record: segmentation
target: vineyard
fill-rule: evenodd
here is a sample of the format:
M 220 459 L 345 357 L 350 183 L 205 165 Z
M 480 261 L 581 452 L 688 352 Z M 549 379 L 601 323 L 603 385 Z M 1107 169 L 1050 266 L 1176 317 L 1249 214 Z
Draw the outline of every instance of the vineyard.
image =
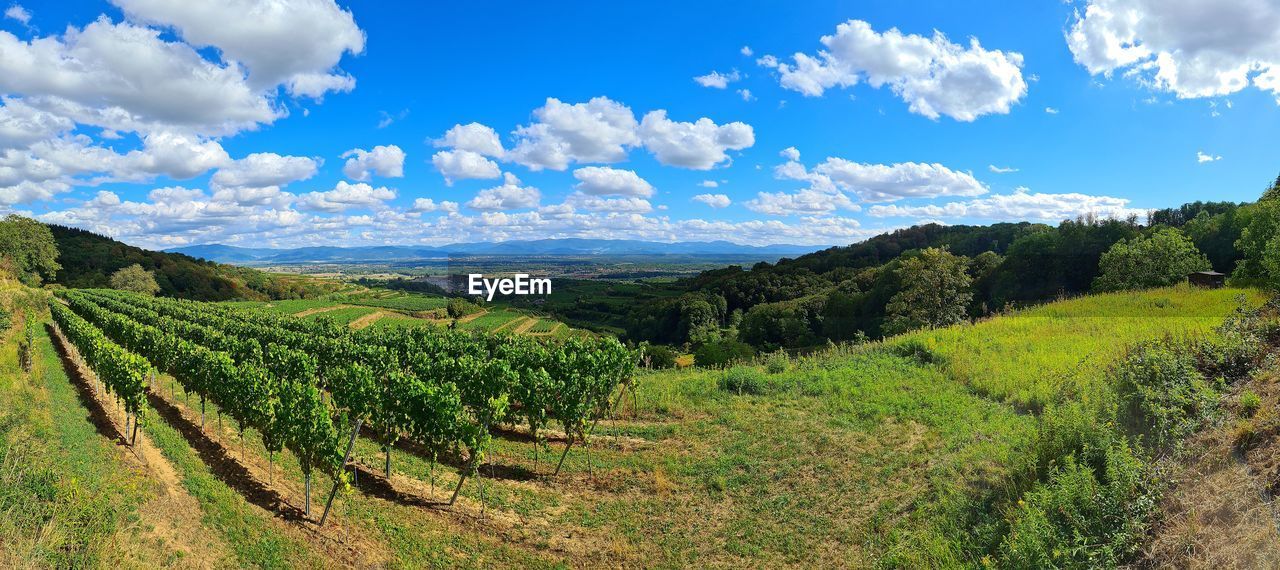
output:
M 491 448 L 493 430 L 500 424 L 524 424 L 537 448 L 545 445 L 547 428 L 557 423 L 566 436 L 556 473 L 574 444 L 587 440 L 596 421 L 609 412 L 620 390 L 629 382 L 638 356 L 612 338 L 578 338 L 548 344 L 524 337 L 453 331 L 437 328 L 375 328 L 354 332 L 327 320 L 303 320 L 251 309 L 150 297 L 105 290 L 63 290 L 51 305 L 53 319 L 109 392 L 117 396 L 130 416 L 134 433 L 147 422 L 142 405 L 159 372 L 175 379 L 185 393 L 199 398 L 202 424 L 206 402 L 214 405 L 243 431 L 256 431 L 269 458 L 286 450 L 296 458 L 306 480 L 305 516 L 311 517 L 311 473 L 321 471 L 341 484 L 349 480 L 347 465 L 358 436 L 375 438 L 386 454 L 385 472 L 391 477 L 391 448 L 403 439 L 437 457 L 455 457 L 460 477 L 449 501 L 452 505 L 467 478 L 474 475 Z M 330 503 L 340 487 L 335 484 Z

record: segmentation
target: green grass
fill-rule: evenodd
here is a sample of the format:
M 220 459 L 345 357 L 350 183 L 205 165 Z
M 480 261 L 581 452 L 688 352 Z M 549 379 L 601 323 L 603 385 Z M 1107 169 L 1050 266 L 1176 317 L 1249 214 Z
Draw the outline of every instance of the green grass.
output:
M 916 340 L 945 361 L 952 376 L 988 396 L 1035 409 L 1043 408 L 1065 384 L 1082 387 L 1100 378 L 1098 371 L 1109 364 L 1125 346 L 1139 340 L 1167 334 L 1182 335 L 1203 333 L 1217 325 L 1236 308 L 1242 296 L 1255 307 L 1264 300 L 1258 291 L 1235 289 L 1204 290 L 1181 286 L 1142 292 L 1104 294 L 1059 302 L 1018 312 L 972 325 L 915 333 L 887 341 L 892 344 Z
M 552 320 L 546 319 L 540 319 L 525 332 L 535 334 L 545 334 L 550 333 L 554 330 L 558 323 Z
M 361 307 L 348 307 L 338 309 L 319 312 L 311 314 L 303 318 L 307 320 L 317 320 L 323 318 L 332 320 L 341 325 L 345 325 L 360 318 L 371 314 L 377 312 L 376 309 Z
M 384 308 L 409 312 L 414 312 L 438 309 L 446 307 L 448 299 L 444 297 L 413 294 L 405 294 L 389 295 L 385 292 L 380 291 L 370 296 L 353 296 L 346 298 L 345 302 L 351 304 Z
M 459 328 L 470 330 L 492 330 L 510 321 L 524 317 L 523 313 L 510 310 L 491 310 L 491 311 L 481 315 L 469 321 L 459 323 Z

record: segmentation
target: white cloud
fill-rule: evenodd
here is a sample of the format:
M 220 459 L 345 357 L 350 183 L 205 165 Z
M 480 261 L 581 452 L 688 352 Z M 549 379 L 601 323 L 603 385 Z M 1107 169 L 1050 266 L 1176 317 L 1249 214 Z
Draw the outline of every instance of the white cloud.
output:
M 474 198 L 467 203 L 468 207 L 476 210 L 487 211 L 501 211 L 532 208 L 537 207 L 541 199 L 541 193 L 537 188 L 529 186 L 522 186 L 520 180 L 514 175 L 510 173 L 504 173 L 504 185 L 480 191 Z
M 706 188 L 717 188 L 720 184 L 714 180 L 704 180 L 697 185 Z
M 1027 88 L 1020 69 L 1023 61 L 1021 53 L 984 49 L 976 38 L 971 38 L 967 48 L 951 42 L 939 31 L 930 38 L 913 34 L 904 34 L 895 28 L 882 33 L 875 32 L 866 21 L 851 20 L 837 26 L 836 34 L 820 38 L 825 48 L 814 56 L 796 52 L 792 63 L 785 63 L 773 56 L 766 55 L 757 61 L 760 65 L 778 70 L 782 87 L 810 96 L 822 96 L 827 89 L 854 86 L 862 80 L 876 88 L 886 85 L 908 104 L 912 112 L 931 118 L 944 115 L 960 121 L 972 121 L 985 114 L 1005 114 L 1025 95 Z
M 468 150 L 450 150 L 436 152 L 432 158 L 432 164 L 445 176 L 446 184 L 451 185 L 455 180 L 470 179 L 495 179 L 501 176 L 501 171 L 497 163 L 485 157 L 479 153 Z
M 737 93 L 743 101 L 749 102 L 756 99 L 749 89 L 738 89 Z
M 409 114 L 409 109 L 402 109 L 400 112 L 393 114 L 386 111 L 379 111 L 380 118 L 376 126 L 380 129 L 383 129 L 388 127 L 396 121 L 406 118 Z
M 1181 0 L 1172 2 L 1153 0 L 1089 0 L 1082 16 L 1078 10 L 1066 39 L 1076 61 L 1094 75 L 1109 75 L 1118 70 L 1153 89 L 1170 92 L 1181 98 L 1218 97 L 1240 91 L 1251 85 L 1280 97 L 1280 4 L 1272 0 L 1224 0 L 1212 3 Z
M 787 159 L 791 162 L 798 162 L 800 159 L 800 152 L 794 147 L 789 147 L 780 151 L 779 155 Z
M 466 125 L 458 124 L 452 127 L 439 139 L 432 142 L 437 147 L 444 147 L 473 152 L 485 156 L 496 158 L 502 158 L 506 152 L 496 131 L 490 127 L 474 122 Z
M 365 36 L 356 24 L 351 13 L 341 8 L 332 0 L 229 0 L 217 2 L 173 2 L 165 0 L 113 0 L 132 21 L 174 28 L 186 42 L 198 47 L 217 47 L 224 59 L 242 64 L 248 69 L 250 82 L 259 90 L 284 83 L 293 95 L 319 97 L 328 91 L 348 91 L 354 87 L 354 78 L 335 69 L 344 54 L 359 54 L 364 50 Z
M 1019 172 L 1019 168 L 1007 167 L 999 167 L 991 163 L 988 167 L 989 171 L 993 173 L 998 174 L 1014 173 Z
M 1218 155 L 1207 154 L 1202 151 L 1197 151 L 1196 159 L 1198 163 L 1214 162 L 1215 161 L 1221 160 L 1222 156 Z
M 340 157 L 348 159 L 344 165 L 343 172 L 349 178 L 360 181 L 369 181 L 373 175 L 396 178 L 403 177 L 404 151 L 394 144 L 384 146 L 376 146 L 370 151 L 356 148 L 343 153 Z
M 294 156 L 285 156 L 274 153 L 253 153 L 241 159 L 236 160 L 215 172 L 211 179 L 211 184 L 216 188 L 232 188 L 282 186 L 313 177 L 317 172 L 320 162 L 316 159 Z
M 653 186 L 633 171 L 617 169 L 606 167 L 584 167 L 574 171 L 573 175 L 579 182 L 573 187 L 582 193 L 592 195 L 613 195 L 642 197 L 650 197 L 654 191 Z
M 161 40 L 158 31 L 125 23 L 113 23 L 103 17 L 79 30 L 70 26 L 62 37 L 50 36 L 27 42 L 1 30 L 0 34 L 0 92 L 24 95 L 30 104 L 81 123 L 117 130 L 185 129 L 208 134 L 227 134 L 272 121 L 282 114 L 264 91 L 250 87 L 237 64 L 221 65 L 208 61 L 186 44 Z
M 1055 115 L 1059 114 L 1059 110 L 1053 107 L 1046 107 L 1045 109 L 1045 113 L 1053 115 Z
M 719 89 L 724 89 L 731 83 L 740 80 L 743 76 L 735 69 L 727 74 L 723 74 L 716 71 L 712 71 L 705 75 L 693 77 L 694 81 L 703 87 Z
M 1131 215 L 1144 216 L 1146 211 L 1128 207 L 1129 199 L 1073 193 L 1060 194 L 1032 193 L 1028 189 L 1020 187 L 1012 194 L 991 196 L 966 202 L 956 202 L 939 205 L 909 206 L 893 205 L 879 205 L 871 207 L 868 214 L 878 217 L 977 218 L 991 220 L 1022 220 L 1054 222 L 1090 214 L 1101 217 L 1122 219 Z
M 0 99 L 3 104 L 0 108 L 0 149 L 15 148 L 24 148 L 38 141 L 50 138 L 73 129 L 75 125 L 73 121 L 65 117 L 43 111 L 31 106 L 21 99 L 4 97 Z
M 423 213 L 430 212 L 458 212 L 458 206 L 457 202 L 447 201 L 436 202 L 430 198 L 416 198 L 410 211 Z
M 618 198 L 605 198 L 589 195 L 576 191 L 565 200 L 565 204 L 573 208 L 594 212 L 637 213 L 647 213 L 653 210 L 652 205 L 645 199 L 634 196 L 629 196 Z
M 744 203 L 747 209 L 759 213 L 778 216 L 791 215 L 814 215 L 829 214 L 838 210 L 859 211 L 861 208 L 842 192 L 812 188 L 805 188 L 794 193 L 778 192 L 758 192 L 757 197 Z
M 930 198 L 944 196 L 976 196 L 988 192 L 987 188 L 969 173 L 953 170 L 936 163 L 930 164 L 909 162 L 889 165 L 857 163 L 840 158 L 831 157 L 808 172 L 798 162 L 790 162 L 775 169 L 775 173 L 779 178 L 806 180 L 814 187 L 820 189 L 831 185 L 844 191 L 857 194 L 864 202 L 886 202 L 909 198 Z
M 707 170 L 730 160 L 726 153 L 727 150 L 740 150 L 755 145 L 754 131 L 750 125 L 740 122 L 717 125 L 709 118 L 702 118 L 693 123 L 668 120 L 665 109 L 645 114 L 640 126 L 640 135 L 646 148 L 652 152 L 659 162 L 665 165 L 701 170 Z
M 555 98 L 548 98 L 544 106 L 534 111 L 535 123 L 517 128 L 515 132 L 516 145 L 509 155 L 514 161 L 536 171 L 544 169 L 565 170 L 571 162 L 613 163 L 625 160 L 628 148 L 639 145 L 640 139 L 636 132 L 638 125 L 631 109 L 606 97 L 596 97 L 586 103 L 566 104 Z
M 143 136 L 143 150 L 128 152 L 115 166 L 114 173 L 117 177 L 126 178 L 163 174 L 178 179 L 192 178 L 209 170 L 230 164 L 232 160 L 218 142 L 183 134 L 162 131 L 148 134 Z
M 25 25 L 28 25 L 32 17 L 32 13 L 19 4 L 13 4 L 6 9 L 4 13 L 5 17 L 19 22 Z
M 352 184 L 345 181 L 339 181 L 333 189 L 328 191 L 307 193 L 300 196 L 300 204 L 303 209 L 335 213 L 357 208 L 379 208 L 384 206 L 384 202 L 395 198 L 396 194 L 393 190 L 383 187 L 375 187 L 363 182 Z
M 728 207 L 731 203 L 730 198 L 724 194 L 710 194 L 708 193 L 695 195 L 691 200 L 702 203 L 713 208 L 723 208 Z

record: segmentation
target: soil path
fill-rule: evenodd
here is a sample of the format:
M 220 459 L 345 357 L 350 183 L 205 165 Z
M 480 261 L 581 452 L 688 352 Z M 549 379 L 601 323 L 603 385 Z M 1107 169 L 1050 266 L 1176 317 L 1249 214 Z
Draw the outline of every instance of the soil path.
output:
M 126 416 L 107 393 L 98 389 L 98 382 L 74 348 L 57 328 L 51 327 L 51 334 L 67 374 L 78 391 L 100 430 L 110 434 L 126 452 L 121 454 L 124 461 L 132 467 L 143 470 L 160 485 L 159 494 L 141 506 L 139 512 L 145 524 L 141 526 L 143 537 L 159 541 L 173 551 L 182 553 L 184 565 L 194 568 L 218 568 L 226 566 L 225 561 L 231 560 L 229 547 L 221 538 L 201 523 L 201 509 L 198 501 L 185 490 L 175 469 L 150 440 L 145 432 L 140 429 L 131 447 L 127 447 Z

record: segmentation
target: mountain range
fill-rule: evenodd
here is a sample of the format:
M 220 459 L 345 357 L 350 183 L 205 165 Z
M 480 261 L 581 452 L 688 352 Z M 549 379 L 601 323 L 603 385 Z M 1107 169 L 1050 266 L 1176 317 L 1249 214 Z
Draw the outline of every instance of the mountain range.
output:
M 322 246 L 278 249 L 274 248 L 252 248 L 218 244 L 197 245 L 172 248 L 165 251 L 222 263 L 243 264 L 357 263 L 398 262 L 459 256 L 567 256 L 672 255 L 758 255 L 762 258 L 806 254 L 826 247 L 783 244 L 760 246 L 741 245 L 725 241 L 671 243 L 635 240 L 617 240 L 568 238 L 496 242 L 458 243 L 441 246 L 413 246 L 407 245 L 346 247 Z

